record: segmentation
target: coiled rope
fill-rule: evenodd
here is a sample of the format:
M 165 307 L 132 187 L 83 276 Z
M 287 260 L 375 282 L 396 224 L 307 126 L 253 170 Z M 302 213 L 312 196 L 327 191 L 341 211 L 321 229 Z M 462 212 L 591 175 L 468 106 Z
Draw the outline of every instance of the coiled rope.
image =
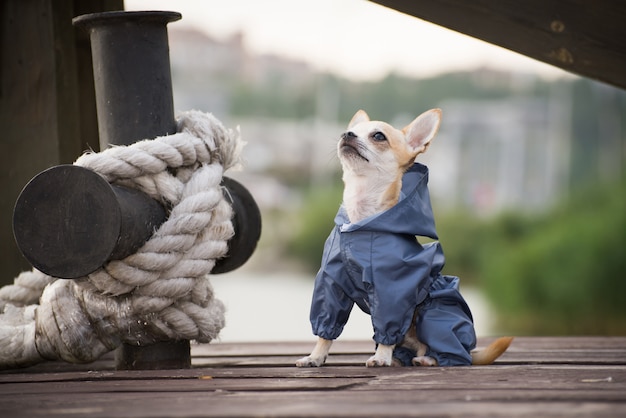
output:
M 224 324 L 224 306 L 214 295 L 208 276 L 216 261 L 227 254 L 227 242 L 234 234 L 231 206 L 224 198 L 220 185 L 224 171 L 238 164 L 242 143 L 237 132 L 227 129 L 212 115 L 196 111 L 184 112 L 177 120 L 177 133 L 125 146 L 115 146 L 98 153 L 89 152 L 80 157 L 74 164 L 93 170 L 111 183 L 137 189 L 159 201 L 168 209 L 169 217 L 136 253 L 122 260 L 111 261 L 95 272 L 77 280 L 59 280 L 34 269 L 20 274 L 13 283 L 0 289 L 0 368 L 23 367 L 47 360 L 61 360 L 74 363 L 91 362 L 123 343 L 141 345 L 162 341 L 183 339 L 209 342 L 217 337 Z

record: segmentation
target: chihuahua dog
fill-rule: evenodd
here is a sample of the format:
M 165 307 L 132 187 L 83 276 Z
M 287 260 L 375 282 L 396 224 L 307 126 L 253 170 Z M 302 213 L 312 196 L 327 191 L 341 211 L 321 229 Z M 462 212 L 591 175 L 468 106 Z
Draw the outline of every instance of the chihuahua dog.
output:
M 377 346 L 374 355 L 365 362 L 367 367 L 406 364 L 395 357 L 398 348 L 410 350 L 410 364 L 424 366 L 490 364 L 508 348 L 512 338 L 499 338 L 484 350 L 474 352 L 475 336 L 470 311 L 457 290 L 458 278 L 439 274 L 443 264 L 443 254 L 438 242 L 421 246 L 414 236 L 419 235 L 437 238 L 426 185 L 427 168 L 414 160 L 425 151 L 438 131 L 441 121 L 441 109 L 432 109 L 417 117 L 403 129 L 397 129 L 384 122 L 371 120 L 364 110 L 357 111 L 338 143 L 337 152 L 343 171 L 343 203 L 335 220 L 336 226 L 326 242 L 321 268 L 317 275 L 311 311 L 311 322 L 318 341 L 310 355 L 296 361 L 297 367 L 318 367 L 326 361 L 332 342 L 341 332 L 355 303 L 365 312 L 371 314 Z

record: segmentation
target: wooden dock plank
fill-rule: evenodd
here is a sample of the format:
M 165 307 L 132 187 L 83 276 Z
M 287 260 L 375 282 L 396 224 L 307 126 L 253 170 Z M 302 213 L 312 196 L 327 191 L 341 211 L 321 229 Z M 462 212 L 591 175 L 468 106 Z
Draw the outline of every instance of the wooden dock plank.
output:
M 564 364 L 619 364 L 626 365 L 626 337 L 605 337 L 601 338 L 585 337 L 544 337 L 538 338 L 518 337 L 504 355 L 499 359 L 497 363 Z M 300 357 L 309 353 L 314 345 L 314 341 L 308 343 L 297 342 L 285 343 L 255 343 L 253 347 L 245 344 L 211 344 L 199 346 L 192 346 L 193 363 L 197 366 L 217 366 L 221 365 L 238 366 L 250 366 L 269 364 L 278 367 L 291 357 L 294 362 L 285 364 L 291 366 Z M 328 365 L 359 365 L 364 363 L 374 351 L 374 344 L 370 341 L 338 341 L 333 345 L 328 361 Z M 489 344 L 494 338 L 481 338 L 479 347 Z
M 192 346 L 194 368 L 183 370 L 117 371 L 112 368 L 112 357 L 108 356 L 90 365 L 50 363 L 19 370 L 0 371 L 0 410 L 3 416 L 19 417 L 48 416 L 131 417 L 248 416 L 455 416 L 482 417 L 487 415 L 504 416 L 570 416 L 603 417 L 626 416 L 626 338 L 588 338 L 584 337 L 546 338 L 516 338 L 508 352 L 492 366 L 452 368 L 366 368 L 363 364 L 374 348 L 371 341 L 339 341 L 334 345 L 328 367 L 300 369 L 293 366 L 295 359 L 309 351 L 313 342 L 218 344 Z M 481 339 L 481 345 L 487 344 L 491 339 Z
M 423 390 L 450 391 L 471 389 L 484 391 L 515 390 L 532 390 L 549 391 L 557 388 L 583 392 L 603 391 L 609 397 L 624 395 L 622 382 L 626 382 L 626 367 L 611 368 L 607 367 L 569 368 L 565 369 L 541 366 L 529 369 L 516 366 L 491 366 L 476 368 L 441 368 L 425 369 L 413 368 L 379 369 L 369 375 L 360 373 L 346 375 L 332 367 L 323 368 L 324 373 L 302 373 L 285 370 L 281 372 L 272 371 L 252 377 L 242 370 L 220 375 L 209 368 L 196 370 L 197 375 L 184 378 L 122 379 L 113 377 L 76 380 L 2 383 L 2 396 L 17 394 L 71 393 L 75 394 L 104 392 L 175 392 L 224 390 L 245 391 L 289 391 L 330 390 L 348 388 L 352 390 L 379 391 Z

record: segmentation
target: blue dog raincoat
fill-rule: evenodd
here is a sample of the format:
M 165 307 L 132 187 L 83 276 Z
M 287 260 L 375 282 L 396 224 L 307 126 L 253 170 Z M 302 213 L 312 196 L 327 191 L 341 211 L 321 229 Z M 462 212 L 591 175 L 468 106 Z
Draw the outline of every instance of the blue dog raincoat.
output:
M 354 224 L 350 223 L 342 205 L 335 218 L 335 226 L 325 243 L 321 267 L 316 277 L 310 315 L 313 334 L 332 341 L 340 335 L 355 303 L 362 310 L 371 315 L 375 342 L 386 345 L 399 344 L 411 325 L 414 312 L 418 308 L 416 325 L 418 339 L 429 346 L 428 355 L 435 358 L 441 366 L 471 365 L 470 351 L 475 347 L 476 339 L 471 312 L 458 290 L 459 278 L 440 274 L 444 264 L 443 250 L 437 241 L 422 246 L 415 236 L 438 239 L 427 186 L 429 168 L 416 162 L 403 177 L 402 192 L 399 202 L 392 208 Z M 398 346 L 394 352 L 395 357 L 407 366 L 416 353 Z

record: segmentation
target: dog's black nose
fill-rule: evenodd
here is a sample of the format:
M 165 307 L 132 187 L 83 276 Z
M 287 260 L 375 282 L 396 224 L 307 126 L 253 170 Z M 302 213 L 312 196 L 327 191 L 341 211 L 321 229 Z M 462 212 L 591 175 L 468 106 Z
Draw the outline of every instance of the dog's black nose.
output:
M 357 137 L 358 136 L 351 131 L 349 131 L 342 134 L 341 137 L 343 140 L 347 140 L 352 139 Z

